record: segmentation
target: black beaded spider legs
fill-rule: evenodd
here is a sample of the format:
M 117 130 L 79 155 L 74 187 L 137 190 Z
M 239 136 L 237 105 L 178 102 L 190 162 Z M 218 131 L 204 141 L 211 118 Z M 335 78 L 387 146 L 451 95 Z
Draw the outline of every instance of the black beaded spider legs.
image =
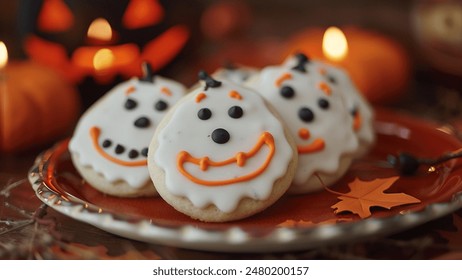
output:
M 200 80 L 206 81 L 205 82 L 205 86 L 204 91 L 208 90 L 208 88 L 213 88 L 220 87 L 222 83 L 221 82 L 214 79 L 205 71 L 201 70 L 198 75 Z
M 408 153 L 401 153 L 396 156 L 390 154 L 387 158 L 387 160 L 401 175 L 406 176 L 414 175 L 422 165 L 430 166 L 434 166 L 452 159 L 462 157 L 462 150 L 456 150 L 458 151 L 448 153 L 441 156 L 435 159 L 428 159 L 418 158 Z
M 420 166 L 420 164 L 419 160 L 415 157 L 409 154 L 405 153 L 401 153 L 396 156 L 392 155 L 388 155 L 387 160 L 400 174 L 400 175 L 407 176 L 413 175 L 416 173 Z
M 154 83 L 154 76 L 153 72 L 152 67 L 149 62 L 144 61 L 142 64 L 142 68 L 143 76 L 140 80 L 141 81 L 147 82 Z
M 295 57 L 297 61 L 297 65 L 292 68 L 294 70 L 300 71 L 301 72 L 306 73 L 306 65 L 310 60 L 305 54 L 301 53 L 297 53 L 296 55 L 295 53 Z

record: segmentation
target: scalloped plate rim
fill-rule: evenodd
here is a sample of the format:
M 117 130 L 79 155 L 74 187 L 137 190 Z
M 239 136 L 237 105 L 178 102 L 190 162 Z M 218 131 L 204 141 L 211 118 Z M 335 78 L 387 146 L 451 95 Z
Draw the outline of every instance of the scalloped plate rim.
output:
M 67 198 L 54 191 L 41 180 L 38 168 L 47 153 L 52 153 L 54 147 L 38 155 L 29 172 L 28 178 L 38 198 L 44 203 L 55 210 L 76 220 L 90 224 L 107 232 L 138 241 L 187 249 L 219 252 L 252 253 L 299 251 L 318 247 L 327 243 L 333 244 L 361 239 L 372 236 L 392 234 L 424 223 L 451 213 L 462 207 L 462 191 L 453 194 L 449 201 L 428 204 L 422 210 L 412 211 L 389 217 L 371 218 L 344 223 L 330 224 L 323 224 L 307 228 L 299 228 L 279 227 L 272 229 L 270 233 L 259 237 L 252 236 L 237 226 L 230 227 L 225 230 L 209 229 L 203 229 L 187 225 L 168 227 L 157 225 L 144 218 L 132 218 L 128 222 L 123 215 L 106 211 L 102 214 L 99 207 L 78 199 Z M 345 237 L 344 233 L 348 233 Z

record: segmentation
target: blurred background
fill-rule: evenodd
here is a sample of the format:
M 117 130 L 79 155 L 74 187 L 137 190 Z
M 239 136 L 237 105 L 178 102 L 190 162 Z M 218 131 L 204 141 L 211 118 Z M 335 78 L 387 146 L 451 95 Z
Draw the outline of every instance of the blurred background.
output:
M 228 63 L 259 67 L 280 63 L 294 51 L 305 50 L 316 57 L 323 55 L 310 45 L 321 45 L 322 33 L 329 25 L 343 29 L 350 44 L 351 55 L 346 63 L 354 79 L 372 103 L 409 109 L 411 103 L 415 112 L 441 119 L 460 117 L 460 97 L 462 90 L 462 0 L 354 0 L 350 1 L 332 0 L 319 1 L 309 0 L 217 0 L 119 0 L 0 0 L 0 40 L 6 43 L 11 60 L 33 60 L 51 68 L 79 90 L 84 110 L 116 84 L 133 76 L 141 76 L 140 60 L 149 60 L 157 73 L 180 81 L 189 86 L 195 83 L 199 69 L 213 71 Z M 109 48 L 113 55 L 111 65 L 99 72 L 90 61 L 100 48 Z M 92 36 L 87 32 L 96 19 L 104 19 L 112 32 L 108 37 Z M 366 77 L 356 77 L 376 71 Z M 384 68 L 383 73 L 374 70 Z
M 433 74 L 435 79 L 444 79 L 455 87 L 460 86 L 460 81 L 454 81 L 452 75 L 462 75 L 462 3 L 458 0 L 378 0 L 373 2 L 365 0 L 344 1 L 336 0 L 317 1 L 311 0 L 290 0 L 286 1 L 270 0 L 263 1 L 253 0 L 221 0 L 217 1 L 203 0 L 164 0 L 154 1 L 161 5 L 166 15 L 162 22 L 154 22 L 155 28 L 145 27 L 124 29 L 120 22 L 124 15 L 130 1 L 84 0 L 0 0 L 0 39 L 7 44 L 11 58 L 27 58 L 24 48 L 24 38 L 30 33 L 37 34 L 46 39 L 52 39 L 66 46 L 68 52 L 84 44 L 84 34 L 91 20 L 100 17 L 106 18 L 120 35 L 121 42 L 132 40 L 141 44 L 160 33 L 164 29 L 177 23 L 186 24 L 193 34 L 182 54 L 187 55 L 178 63 L 180 68 L 191 67 L 187 63 L 191 61 L 203 60 L 204 56 L 199 56 L 201 51 L 226 53 L 230 47 L 237 48 L 236 52 L 254 49 L 256 44 L 263 48 L 260 53 L 247 54 L 247 56 L 263 56 L 266 51 L 279 47 L 289 38 L 309 27 L 347 26 L 352 25 L 377 31 L 393 38 L 405 48 L 412 62 L 412 66 L 420 71 L 438 70 Z M 73 17 L 73 26 L 66 30 L 48 31 L 40 29 L 38 20 L 45 4 L 61 2 L 67 6 Z M 163 72 L 174 75 L 173 63 L 169 63 Z M 254 58 L 254 64 L 264 63 L 265 58 Z M 141 0 L 131 2 L 150 2 Z M 244 54 L 232 54 L 237 57 Z M 429 51 L 429 45 L 434 47 Z

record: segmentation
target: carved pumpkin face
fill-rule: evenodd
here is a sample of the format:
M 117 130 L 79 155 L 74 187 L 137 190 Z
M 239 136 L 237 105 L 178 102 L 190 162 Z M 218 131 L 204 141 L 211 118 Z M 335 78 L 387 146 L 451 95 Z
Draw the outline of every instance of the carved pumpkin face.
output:
M 197 18 L 195 11 L 200 12 L 196 1 L 185 1 L 180 4 L 175 1 L 153 0 L 123 0 L 119 1 L 103 0 L 81 0 L 77 1 L 69 0 L 25 0 L 21 11 L 22 19 L 22 32 L 25 36 L 24 45 L 25 51 L 32 59 L 56 69 L 72 82 L 78 82 L 86 76 L 105 76 L 105 79 L 99 79 L 100 84 L 110 82 L 117 74 L 127 78 L 141 75 L 140 67 L 142 60 L 150 63 L 155 71 L 164 67 L 177 56 L 191 37 L 191 33 Z M 105 21 L 106 25 L 98 28 L 96 35 L 88 33 L 91 25 L 97 21 Z M 99 57 L 101 61 L 98 68 L 97 62 Z

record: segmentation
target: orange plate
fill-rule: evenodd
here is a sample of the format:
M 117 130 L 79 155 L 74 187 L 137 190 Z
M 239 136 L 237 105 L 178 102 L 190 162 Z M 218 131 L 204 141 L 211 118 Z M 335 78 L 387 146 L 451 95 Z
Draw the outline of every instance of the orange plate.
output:
M 85 183 L 74 168 L 67 149 L 67 140 L 40 155 L 29 176 L 36 190 L 38 186 L 42 186 L 37 194 L 41 200 L 53 207 L 59 207 L 66 204 L 83 205 L 91 213 L 108 213 L 120 221 L 131 223 L 146 221 L 151 225 L 172 229 L 187 226 L 216 233 L 234 228 L 238 228 L 253 238 L 267 236 L 277 229 L 285 228 L 295 232 L 295 240 L 300 236 L 306 246 L 292 246 L 297 249 L 312 245 L 318 240 L 329 241 L 329 236 L 313 235 L 311 231 L 322 226 L 342 227 L 349 232 L 340 231 L 335 239 L 341 235 L 343 240 L 370 235 L 396 232 L 447 214 L 462 207 L 462 198 L 456 195 L 462 191 L 462 159 L 450 160 L 437 168 L 436 172 L 428 173 L 423 171 L 413 177 L 401 177 L 387 192 L 403 192 L 420 199 L 421 203 L 395 207 L 390 210 L 379 208 L 372 208 L 372 217 L 362 220 L 356 215 L 349 213 L 335 214 L 331 206 L 338 202 L 337 196 L 326 191 L 312 194 L 284 197 L 262 213 L 240 221 L 225 223 L 205 223 L 194 220 L 176 211 L 160 198 L 118 198 L 103 194 Z M 357 177 L 363 180 L 396 176 L 394 169 L 379 166 L 385 161 L 387 155 L 405 151 L 420 157 L 432 158 L 453 150 L 460 149 L 462 145 L 452 132 L 439 125 L 384 109 L 376 109 L 376 122 L 377 144 L 366 158 L 354 163 L 344 178 L 332 187 L 337 192 L 348 192 L 347 184 Z M 157 239 L 130 233 L 114 231 L 92 220 L 87 222 L 113 233 L 140 240 L 157 243 Z M 220 247 L 185 245 L 174 241 L 166 243 L 189 248 L 210 250 L 220 250 Z M 239 249 L 234 243 L 221 249 L 235 251 L 252 251 L 252 247 Z M 61 204 L 51 200 L 49 195 L 43 195 L 43 187 L 61 199 Z M 374 224 L 372 226 L 353 234 L 355 225 L 362 228 L 367 224 Z M 311 238 L 303 238 L 303 234 L 309 234 Z M 86 218 L 74 217 L 86 222 Z M 63 213 L 70 215 L 67 211 L 59 210 Z M 255 251 L 266 250 L 259 247 Z M 268 242 L 276 243 L 270 238 Z M 274 250 L 285 250 L 281 247 Z M 210 240 L 211 244 L 217 240 Z

